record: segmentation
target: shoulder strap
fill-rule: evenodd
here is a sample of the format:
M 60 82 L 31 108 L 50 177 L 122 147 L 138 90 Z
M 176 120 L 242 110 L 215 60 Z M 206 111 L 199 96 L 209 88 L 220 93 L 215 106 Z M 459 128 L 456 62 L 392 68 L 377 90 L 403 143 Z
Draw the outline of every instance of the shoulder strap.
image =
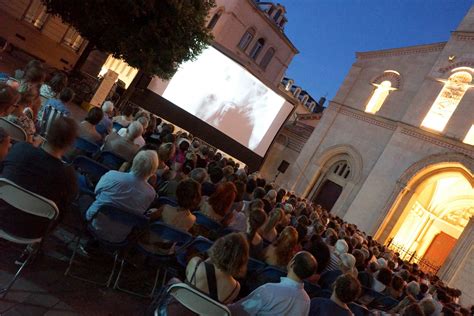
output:
M 235 285 L 231 293 L 227 296 L 225 300 L 222 301 L 223 304 L 227 304 L 232 302 L 228 302 L 229 299 L 233 297 L 234 294 L 238 288 L 239 284 L 237 280 L 235 284 Z
M 189 279 L 189 284 L 194 285 L 196 285 L 196 272 L 199 266 L 202 262 L 202 259 L 199 259 L 199 260 L 195 266 L 195 268 L 192 275 L 190 281 Z
M 206 273 L 207 282 L 209 290 L 209 296 L 213 299 L 217 301 L 219 301 L 218 299 L 217 282 L 215 274 L 215 270 L 214 266 L 210 263 L 206 262 L 204 262 Z

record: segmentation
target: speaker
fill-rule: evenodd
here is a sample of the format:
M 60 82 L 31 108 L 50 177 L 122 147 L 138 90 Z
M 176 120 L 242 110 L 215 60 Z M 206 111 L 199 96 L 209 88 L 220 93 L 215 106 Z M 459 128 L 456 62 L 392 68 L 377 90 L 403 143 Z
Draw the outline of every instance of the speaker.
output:
M 285 173 L 290 164 L 290 163 L 284 160 L 282 160 L 278 168 L 278 172 L 283 173 Z

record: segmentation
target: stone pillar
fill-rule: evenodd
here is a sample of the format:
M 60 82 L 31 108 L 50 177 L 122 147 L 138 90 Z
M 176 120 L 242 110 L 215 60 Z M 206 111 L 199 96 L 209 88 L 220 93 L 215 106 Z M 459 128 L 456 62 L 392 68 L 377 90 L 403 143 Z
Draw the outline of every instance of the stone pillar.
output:
M 463 231 L 454 248 L 438 273 L 438 276 L 451 287 L 460 289 L 462 291 L 461 302 L 462 306 L 469 306 L 474 304 L 474 219 L 472 216 L 469 222 Z

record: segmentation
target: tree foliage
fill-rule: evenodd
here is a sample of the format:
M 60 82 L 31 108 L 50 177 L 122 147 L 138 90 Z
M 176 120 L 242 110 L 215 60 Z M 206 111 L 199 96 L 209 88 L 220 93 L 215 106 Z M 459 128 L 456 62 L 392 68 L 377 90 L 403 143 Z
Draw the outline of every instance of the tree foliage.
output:
M 164 79 L 169 79 L 175 72 L 180 63 L 195 58 L 209 43 L 212 39 L 212 35 L 205 25 L 209 9 L 214 6 L 214 0 L 68 0 L 41 0 L 47 9 L 48 13 L 59 16 L 66 23 L 71 25 L 87 40 L 98 49 L 111 54 L 115 57 L 125 60 L 130 66 L 138 68 L 149 74 L 154 74 Z

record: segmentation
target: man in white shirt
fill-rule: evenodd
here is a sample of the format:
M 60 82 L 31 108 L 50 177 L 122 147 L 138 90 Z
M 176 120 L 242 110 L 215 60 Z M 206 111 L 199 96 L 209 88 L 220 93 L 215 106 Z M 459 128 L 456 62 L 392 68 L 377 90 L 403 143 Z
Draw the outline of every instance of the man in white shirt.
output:
M 287 277 L 282 277 L 280 283 L 269 283 L 262 285 L 245 298 L 229 306 L 233 315 L 286 315 L 290 316 L 295 315 L 308 315 L 310 307 L 310 299 L 304 289 L 303 280 L 314 274 L 317 268 L 317 261 L 309 252 L 301 251 L 294 256 L 288 265 L 288 272 Z

